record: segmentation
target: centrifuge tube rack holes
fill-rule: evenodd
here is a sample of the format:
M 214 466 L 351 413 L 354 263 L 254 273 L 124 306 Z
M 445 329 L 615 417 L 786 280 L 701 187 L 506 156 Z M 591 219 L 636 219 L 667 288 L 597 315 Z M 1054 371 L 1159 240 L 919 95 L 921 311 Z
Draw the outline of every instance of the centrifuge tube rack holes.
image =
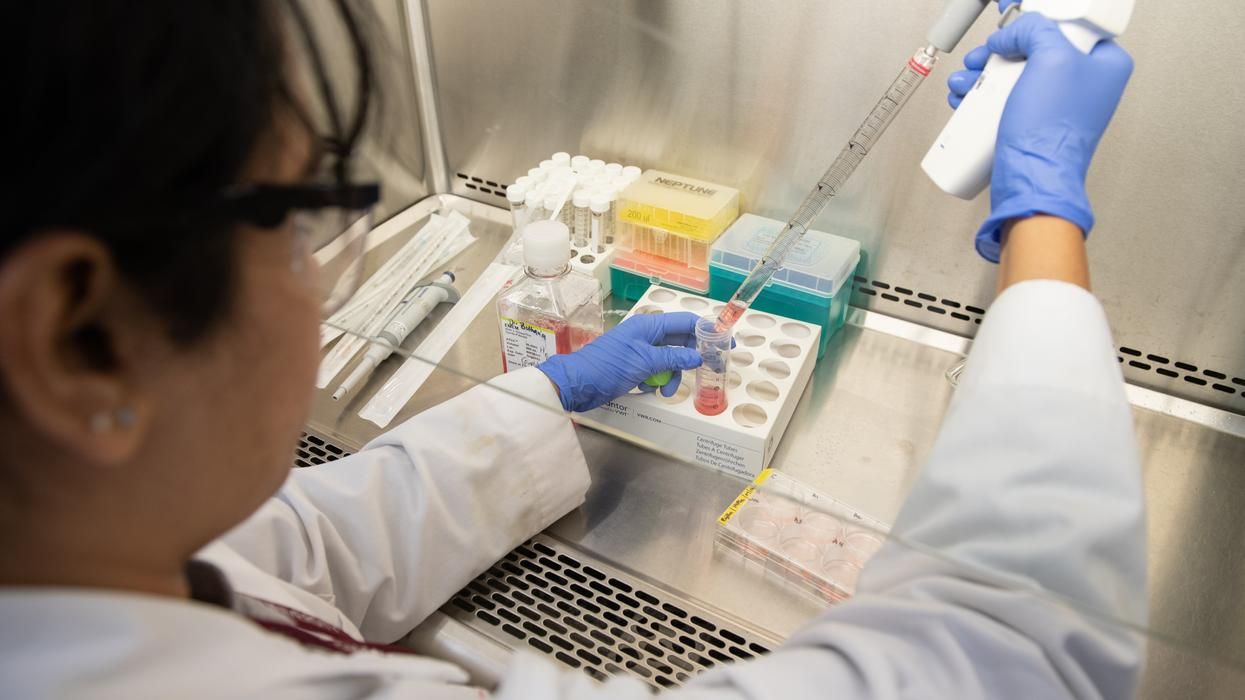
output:
M 593 414 L 593 418 L 666 446 L 676 454 L 751 480 L 768 462 L 812 373 L 821 330 L 818 326 L 751 310 L 740 317 L 734 328 L 736 347 L 729 351 L 729 365 L 725 375 L 726 409 L 716 415 L 703 415 L 694 406 L 694 372 L 685 373 L 678 391 L 668 398 L 656 393 L 630 395 Z M 632 314 L 659 313 L 686 311 L 702 316 L 717 317 L 725 303 L 661 287 L 651 287 L 637 302 Z

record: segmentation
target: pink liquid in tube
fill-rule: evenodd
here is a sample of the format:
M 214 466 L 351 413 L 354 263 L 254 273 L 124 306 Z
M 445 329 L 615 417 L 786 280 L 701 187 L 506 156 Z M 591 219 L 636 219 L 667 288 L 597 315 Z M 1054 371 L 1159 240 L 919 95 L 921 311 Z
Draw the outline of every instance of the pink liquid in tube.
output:
M 727 392 L 727 376 L 732 335 L 729 329 L 722 330 L 713 316 L 706 316 L 698 320 L 696 328 L 697 349 L 701 356 L 702 364 L 696 371 L 696 391 L 694 406 L 700 414 L 710 416 L 718 415 L 725 411 L 728 405 Z

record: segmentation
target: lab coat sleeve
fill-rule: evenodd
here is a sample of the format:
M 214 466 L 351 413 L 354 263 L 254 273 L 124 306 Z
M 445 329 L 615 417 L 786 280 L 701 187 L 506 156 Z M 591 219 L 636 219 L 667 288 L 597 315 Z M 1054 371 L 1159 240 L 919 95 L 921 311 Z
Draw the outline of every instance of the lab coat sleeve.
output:
M 293 470 L 280 492 L 244 523 L 225 536 L 223 543 L 261 569 L 338 607 L 368 640 L 387 642 L 400 638 L 467 583 L 517 545 L 582 503 L 589 483 L 588 469 L 571 423 L 562 410 L 551 383 L 537 369 L 524 369 L 502 376 L 420 414 L 371 442 L 355 455 L 325 465 Z
M 1144 625 L 1146 618 L 1145 553 L 1143 496 L 1128 404 L 1103 309 L 1090 293 L 1069 284 L 1035 280 L 1017 285 L 1000 294 L 982 327 L 936 444 L 894 527 L 893 537 L 866 568 L 854 598 L 831 609 L 765 658 L 712 671 L 696 679 L 677 696 L 727 698 L 850 697 L 859 698 L 1131 698 L 1135 693 L 1145 647 L 1140 635 L 1106 618 Z M 501 690 L 502 697 L 590 697 L 571 679 L 559 679 L 533 658 L 518 660 Z M 632 683 L 620 682 L 599 689 L 600 697 L 631 697 L 639 692 Z

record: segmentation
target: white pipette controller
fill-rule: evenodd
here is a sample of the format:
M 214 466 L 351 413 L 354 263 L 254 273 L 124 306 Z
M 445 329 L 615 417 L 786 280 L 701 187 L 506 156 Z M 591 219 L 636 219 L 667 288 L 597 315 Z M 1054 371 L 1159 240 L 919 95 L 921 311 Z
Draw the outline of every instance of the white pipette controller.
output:
M 963 199 L 973 199 L 989 185 L 999 125 L 1008 99 L 1024 70 L 1027 61 L 992 55 L 975 86 L 966 94 L 961 104 L 922 161 L 922 168 L 941 189 Z M 1057 22 L 1064 35 L 1078 49 L 1087 55 L 1101 41 L 1119 36 L 1127 28 L 1136 0 L 1025 0 L 1022 5 L 1012 5 L 1003 17 L 1000 26 L 1007 24 L 1022 13 L 1037 12 Z
M 380 342 L 372 342 L 358 365 L 332 395 L 334 401 L 340 400 L 365 382 L 376 367 L 388 357 L 427 316 L 435 306 L 443 302 L 456 303 L 460 297 L 459 293 L 452 285 L 456 277 L 447 270 L 434 283 L 415 288 L 402 301 L 392 317 L 378 335 Z

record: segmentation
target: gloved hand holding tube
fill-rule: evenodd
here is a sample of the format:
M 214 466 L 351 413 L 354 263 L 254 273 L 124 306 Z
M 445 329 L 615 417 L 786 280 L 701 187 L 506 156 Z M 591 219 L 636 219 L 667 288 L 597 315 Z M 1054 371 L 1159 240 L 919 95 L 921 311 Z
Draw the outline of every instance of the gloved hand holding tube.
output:
M 562 405 L 566 410 L 580 412 L 598 407 L 629 392 L 638 386 L 645 391 L 654 391 L 652 386 L 642 384 L 649 376 L 673 369 L 673 378 L 660 389 L 663 396 L 673 396 L 680 383 L 682 370 L 694 369 L 701 364 L 701 357 L 695 349 L 695 326 L 699 316 L 685 311 L 667 314 L 642 314 L 631 317 L 574 353 L 554 356 L 537 366 L 557 387 Z

